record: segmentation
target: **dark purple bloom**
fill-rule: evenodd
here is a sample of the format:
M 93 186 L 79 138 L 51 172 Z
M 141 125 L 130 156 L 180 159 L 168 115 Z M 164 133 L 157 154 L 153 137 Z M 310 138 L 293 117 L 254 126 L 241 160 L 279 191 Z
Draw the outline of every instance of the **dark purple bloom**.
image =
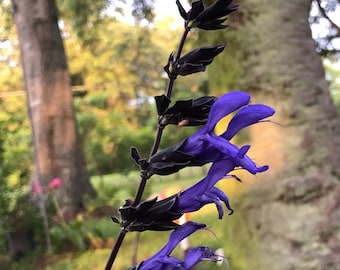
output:
M 220 190 L 214 186 L 218 181 L 222 179 L 230 172 L 234 169 L 234 162 L 230 159 L 228 160 L 221 160 L 213 164 L 209 170 L 208 175 L 192 186 L 179 193 L 165 199 L 159 201 L 155 198 L 150 200 L 141 202 L 137 206 L 133 206 L 131 201 L 127 201 L 123 206 L 119 208 L 120 216 L 120 220 L 116 218 L 112 218 L 115 223 L 118 223 L 128 231 L 140 231 L 149 230 L 162 231 L 171 230 L 177 228 L 178 226 L 174 221 L 182 216 L 183 213 L 193 212 L 200 209 L 207 204 L 214 203 L 217 209 L 219 219 L 222 219 L 224 212 L 222 202 L 223 202 L 230 212 L 229 214 L 233 214 L 233 210 L 230 205 L 228 197 Z
M 176 145 L 159 152 L 152 156 L 147 169 L 150 174 L 159 174 L 164 175 L 174 173 L 187 166 L 199 166 L 211 162 L 216 162 L 220 160 L 231 160 L 236 167 L 240 167 L 253 174 L 267 170 L 268 166 L 257 167 L 255 163 L 246 154 L 250 147 L 248 144 L 240 148 L 230 142 L 233 136 L 242 129 L 250 125 L 260 122 L 267 117 L 272 116 L 275 112 L 271 107 L 260 104 L 249 105 L 250 97 L 247 93 L 241 92 L 231 92 L 224 95 L 218 99 L 211 108 L 207 124 L 198 131 L 183 141 Z M 214 129 L 217 123 L 224 117 L 236 111 L 237 111 L 231 120 L 225 132 L 219 136 L 214 133 Z
M 224 29 L 229 26 L 224 24 L 227 15 L 236 10 L 239 7 L 236 5 L 231 6 L 232 0 L 218 0 L 214 3 L 206 8 L 204 9 L 203 0 L 193 1 L 191 10 L 187 13 L 181 4 L 178 0 L 176 2 L 178 7 L 180 14 L 185 19 L 187 27 L 191 28 L 195 27 L 206 30 L 211 30 Z
M 182 126 L 193 126 L 202 125 L 207 122 L 209 113 L 212 106 L 216 99 L 216 97 L 210 96 L 206 96 L 194 99 L 186 100 L 182 100 L 176 101 L 174 105 L 167 108 L 169 104 L 169 100 L 164 96 L 156 96 L 155 98 L 158 110 L 159 120 L 159 126 L 165 126 L 171 124 Z
M 215 254 L 213 250 L 208 247 L 196 247 L 189 250 L 186 255 L 183 261 L 177 258 L 170 255 L 179 243 L 181 241 L 185 238 L 189 236 L 197 230 L 205 228 L 205 225 L 192 222 L 188 222 L 178 228 L 170 235 L 168 243 L 158 252 L 148 259 L 142 262 L 137 266 L 129 268 L 129 270 L 188 270 L 203 260 L 207 260 L 216 261 L 217 256 Z
M 222 200 L 230 212 L 229 214 L 233 214 L 233 210 L 230 205 L 227 197 L 224 192 L 213 186 L 226 175 L 234 169 L 234 163 L 230 160 L 220 160 L 212 165 L 206 177 L 201 180 L 194 185 L 183 191 L 179 193 L 178 198 L 175 202 L 171 209 L 172 212 L 180 212 L 184 213 L 197 211 L 198 210 L 207 204 L 214 203 L 218 209 L 219 219 L 222 219 L 224 212 L 221 202 Z
M 142 231 L 147 230 L 162 231 L 171 230 L 177 228 L 178 226 L 174 221 L 182 216 L 183 213 L 193 212 L 200 209 L 207 204 L 214 203 L 217 209 L 219 219 L 222 219 L 224 212 L 222 202 L 223 202 L 232 215 L 233 211 L 229 203 L 229 200 L 225 193 L 214 186 L 218 181 L 224 178 L 227 174 L 233 170 L 235 166 L 233 161 L 230 159 L 228 160 L 220 160 L 212 165 L 206 177 L 187 189 L 179 193 L 165 199 L 159 201 L 155 198 L 150 200 L 141 202 L 137 206 L 133 206 L 131 201 L 127 201 L 123 206 L 119 208 L 120 216 L 120 220 L 116 218 L 112 218 L 115 223 L 118 223 L 128 231 Z
M 170 55 L 168 62 L 164 69 L 168 73 L 169 77 L 171 77 L 179 75 L 184 76 L 195 73 L 205 71 L 207 66 L 212 63 L 215 57 L 225 49 L 225 45 L 219 45 L 215 46 L 211 46 L 203 47 L 193 50 L 181 57 L 178 61 L 174 61 L 174 54 Z

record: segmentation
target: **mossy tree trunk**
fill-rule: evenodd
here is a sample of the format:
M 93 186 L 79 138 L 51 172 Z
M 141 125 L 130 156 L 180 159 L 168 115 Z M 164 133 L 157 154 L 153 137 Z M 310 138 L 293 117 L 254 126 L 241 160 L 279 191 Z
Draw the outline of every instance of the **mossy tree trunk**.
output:
M 260 256 L 261 265 L 256 262 L 248 262 L 248 266 L 257 266 L 257 269 L 285 270 L 290 269 L 336 269 L 340 264 L 340 134 L 339 119 L 331 99 L 321 60 L 316 52 L 308 20 L 312 1 L 244 0 L 241 4 L 237 29 L 227 38 L 227 42 L 236 42 L 237 51 L 225 51 L 225 54 L 232 54 L 236 58 L 240 89 L 252 94 L 253 103 L 264 103 L 273 106 L 277 112 L 273 119 L 281 125 L 269 124 L 259 124 L 250 130 L 251 150 L 250 156 L 260 165 L 269 164 L 271 169 L 251 181 L 250 190 L 240 198 L 240 205 L 235 206 L 236 212 L 240 212 L 248 218 L 241 224 L 232 224 L 233 216 L 226 221 L 226 226 L 234 226 L 233 233 L 226 236 L 226 241 L 231 241 L 232 246 L 237 245 L 238 238 L 236 226 L 248 226 L 249 239 L 257 238 L 258 242 L 256 246 L 249 246 L 250 252 L 253 247 Z M 249 259 L 238 257 L 236 253 L 232 255 L 233 261 Z M 214 76 L 208 78 L 214 83 Z M 247 238 L 243 235 L 241 239 Z
M 83 154 L 77 132 L 73 108 L 70 81 L 62 39 L 58 26 L 57 8 L 54 0 L 28 0 L 22 1 L 12 0 L 12 7 L 19 40 L 28 104 L 28 109 L 31 120 L 35 152 L 35 176 L 39 178 L 41 184 L 47 185 L 50 180 L 57 177 L 62 178 L 63 186 L 57 193 L 60 203 L 64 210 L 71 214 L 84 208 L 83 198 L 85 194 L 94 195 L 94 191 L 90 183 Z

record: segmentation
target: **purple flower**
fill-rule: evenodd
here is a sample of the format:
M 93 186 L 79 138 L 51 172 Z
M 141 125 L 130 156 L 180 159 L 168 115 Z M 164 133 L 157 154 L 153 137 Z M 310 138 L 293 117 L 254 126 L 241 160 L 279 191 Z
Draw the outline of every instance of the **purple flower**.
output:
M 226 175 L 234 169 L 234 163 L 230 160 L 221 160 L 213 164 L 210 169 L 206 177 L 201 180 L 194 185 L 183 191 L 179 193 L 178 198 L 174 204 L 171 208 L 171 212 L 179 212 L 184 213 L 197 211 L 198 210 L 207 204 L 214 203 L 218 211 L 219 219 L 222 219 L 224 212 L 221 202 L 222 200 L 232 215 L 233 211 L 234 212 L 229 203 L 229 200 L 225 193 L 213 186 Z
M 186 22 L 187 27 L 191 28 L 195 27 L 206 30 L 212 30 L 223 29 L 227 27 L 227 25 L 223 24 L 226 20 L 226 16 L 237 9 L 238 5 L 230 6 L 233 0 L 218 0 L 214 3 L 206 8 L 205 9 L 202 0 L 197 0 L 192 2 L 192 8 L 187 13 L 181 4 L 179 0 L 177 0 L 176 3 L 178 7 L 180 13 L 183 18 Z
M 240 148 L 229 141 L 242 129 L 253 124 L 260 122 L 267 117 L 272 116 L 275 112 L 271 107 L 261 104 L 257 104 L 249 105 L 250 99 L 250 94 L 237 91 L 228 93 L 217 99 L 211 109 L 207 123 L 198 131 L 183 141 L 176 145 L 159 152 L 152 156 L 149 162 L 147 170 L 151 174 L 167 175 L 176 172 L 185 167 L 190 166 L 201 166 L 207 163 L 222 160 L 232 161 L 236 167 L 240 167 L 253 174 L 267 170 L 269 166 L 264 166 L 258 167 L 246 154 L 250 147 L 248 144 Z M 214 133 L 214 129 L 217 123 L 224 117 L 236 111 L 237 111 L 231 120 L 225 132 L 219 136 Z
M 137 266 L 129 268 L 129 270 L 185 270 L 190 269 L 201 261 L 204 260 L 208 260 L 215 261 L 217 257 L 212 249 L 208 247 L 196 247 L 189 250 L 186 255 L 183 261 L 177 258 L 170 255 L 171 253 L 182 240 L 198 230 L 205 228 L 205 225 L 192 222 L 188 222 L 178 228 L 171 233 L 168 243 L 158 252 L 148 259 L 142 262 Z
M 229 203 L 229 200 L 225 193 L 213 186 L 231 171 L 234 169 L 234 162 L 230 159 L 228 160 L 223 160 L 213 163 L 206 177 L 187 189 L 179 193 L 159 201 L 155 198 L 150 200 L 144 201 L 135 206 L 129 201 L 119 208 L 120 218 L 112 217 L 113 222 L 118 223 L 128 231 L 142 231 L 147 230 L 162 231 L 171 230 L 177 228 L 178 226 L 174 221 L 182 216 L 182 213 L 193 212 L 198 210 L 207 204 L 214 203 L 217 209 L 219 219 L 222 219 L 224 213 L 222 201 L 230 211 L 229 215 L 234 212 Z

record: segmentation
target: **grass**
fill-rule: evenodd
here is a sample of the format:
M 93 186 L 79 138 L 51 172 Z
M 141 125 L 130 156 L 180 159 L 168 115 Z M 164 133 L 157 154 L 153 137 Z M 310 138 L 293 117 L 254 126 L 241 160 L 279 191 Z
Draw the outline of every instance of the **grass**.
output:
M 83 252 L 70 251 L 52 255 L 44 255 L 44 253 L 38 250 L 18 262 L 14 262 L 10 261 L 8 256 L 4 255 L 0 255 L 0 268 L 22 270 L 28 269 L 63 270 L 79 269 L 86 270 L 90 270 L 103 269 L 110 253 L 113 242 L 113 237 L 117 235 L 120 228 L 113 223 L 108 216 L 103 218 L 91 218 L 86 220 L 83 224 L 82 230 L 90 233 L 95 237 L 102 239 L 101 248 L 92 248 Z M 248 258 L 255 257 L 256 254 L 249 254 L 256 242 L 254 239 L 250 239 L 246 224 L 246 218 L 236 212 L 232 217 L 226 216 L 222 221 L 217 219 L 217 211 L 213 205 L 208 205 L 196 213 L 190 215 L 191 219 L 197 222 L 205 223 L 211 231 L 207 230 L 200 231 L 191 236 L 190 239 L 192 246 L 201 245 L 205 245 L 215 249 L 219 248 L 223 248 L 227 257 L 230 258 L 231 269 L 236 270 L 251 269 L 255 265 L 248 262 Z M 93 177 L 91 181 L 100 194 L 107 192 L 107 196 L 116 197 L 115 202 L 124 202 L 127 195 L 131 196 L 138 182 L 138 172 L 133 172 L 127 175 L 122 175 L 114 174 L 101 177 Z M 206 169 L 198 168 L 191 168 L 181 171 L 180 175 L 161 177 L 156 176 L 150 179 L 148 194 L 157 194 L 168 187 L 179 185 L 184 188 L 191 185 L 202 177 L 206 173 Z M 137 260 L 139 262 L 149 257 L 159 250 L 167 241 L 170 232 L 151 232 L 147 231 L 140 234 L 140 241 Z M 127 268 L 131 266 L 132 248 L 136 233 L 129 233 L 126 237 L 113 268 L 118 270 Z M 209 263 L 203 263 L 194 269 L 205 270 L 216 269 L 216 265 Z M 177 248 L 172 255 L 181 257 L 181 251 Z M 236 235 L 241 235 L 241 239 L 240 244 L 236 243 L 237 239 Z M 240 259 L 234 261 L 234 258 Z M 229 196 L 233 194 L 228 193 Z

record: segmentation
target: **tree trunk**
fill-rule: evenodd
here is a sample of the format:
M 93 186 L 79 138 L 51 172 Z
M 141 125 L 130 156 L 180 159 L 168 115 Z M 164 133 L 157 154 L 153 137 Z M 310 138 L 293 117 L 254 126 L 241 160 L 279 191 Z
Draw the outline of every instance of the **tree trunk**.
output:
M 241 6 L 244 25 L 237 31 L 243 40 L 240 44 L 243 90 L 252 93 L 254 103 L 262 103 L 272 105 L 276 110 L 275 122 L 281 124 L 258 124 L 251 129 L 251 157 L 259 164 L 270 164 L 270 170 L 252 181 L 251 190 L 245 194 L 236 210 L 246 214 L 248 220 L 237 226 L 246 226 L 250 228 L 249 237 L 256 236 L 262 266 L 257 265 L 257 269 L 285 270 L 290 269 L 339 269 L 340 259 L 340 125 L 330 95 L 321 60 L 316 52 L 308 21 L 311 1 L 245 0 Z M 227 240 L 237 245 L 237 227 Z M 234 260 L 247 260 L 247 258 L 239 258 L 233 254 Z
M 78 137 L 73 109 L 71 88 L 65 53 L 61 36 L 58 26 L 58 17 L 56 5 L 54 0 L 12 0 L 12 6 L 19 39 L 29 114 L 31 121 L 35 153 L 35 174 L 43 185 L 47 184 L 50 180 L 57 177 L 62 179 L 64 185 L 57 193 L 60 205 L 68 213 L 76 213 L 84 207 L 83 196 L 87 194 L 94 197 L 95 193 L 90 184 L 84 157 Z

